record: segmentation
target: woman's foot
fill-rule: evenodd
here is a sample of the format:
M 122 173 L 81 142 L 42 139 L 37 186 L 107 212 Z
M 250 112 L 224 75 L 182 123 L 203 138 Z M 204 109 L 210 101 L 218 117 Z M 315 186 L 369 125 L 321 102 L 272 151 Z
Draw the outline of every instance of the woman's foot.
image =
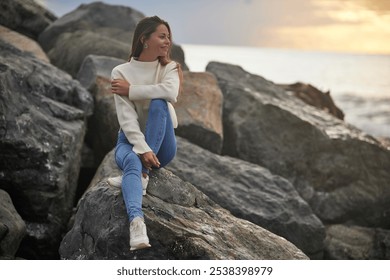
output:
M 141 179 L 143 191 L 143 195 L 146 195 L 146 191 L 148 186 L 149 181 L 149 177 L 148 174 L 144 173 L 142 173 Z
M 107 179 L 108 184 L 113 187 L 117 187 L 120 188 L 122 183 L 122 176 L 117 176 L 115 177 L 111 177 Z
M 117 187 L 120 188 L 122 184 L 122 176 L 117 176 L 115 177 L 111 177 L 107 179 L 108 184 L 113 187 Z M 149 176 L 145 173 L 143 173 L 141 177 L 141 181 L 143 190 L 143 195 L 146 195 L 146 192 L 149 180 Z
M 147 235 L 146 226 L 143 219 L 141 217 L 137 217 L 133 219 L 133 220 L 130 224 L 130 251 L 147 248 L 152 247 L 149 243 L 149 239 Z

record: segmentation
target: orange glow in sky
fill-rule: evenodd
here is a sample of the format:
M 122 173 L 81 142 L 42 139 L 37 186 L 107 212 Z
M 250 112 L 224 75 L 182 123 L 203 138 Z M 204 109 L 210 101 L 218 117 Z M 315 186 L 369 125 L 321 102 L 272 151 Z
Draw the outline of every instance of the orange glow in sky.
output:
M 261 32 L 268 35 L 268 40 L 260 42 L 262 47 L 278 47 L 328 51 L 368 53 L 390 54 L 390 0 L 354 0 L 311 0 L 314 7 L 310 19 L 316 18 L 322 18 L 322 20 L 314 24 L 311 20 L 307 20 L 307 24 L 287 25 L 276 26 L 268 30 L 262 30 Z

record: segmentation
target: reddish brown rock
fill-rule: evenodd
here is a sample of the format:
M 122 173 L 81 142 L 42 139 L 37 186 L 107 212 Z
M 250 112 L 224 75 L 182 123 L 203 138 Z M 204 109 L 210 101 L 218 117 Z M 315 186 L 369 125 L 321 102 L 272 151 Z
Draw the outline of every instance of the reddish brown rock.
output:
M 299 82 L 292 84 L 280 84 L 286 90 L 292 92 L 295 96 L 299 98 L 303 101 L 308 104 L 326 111 L 331 114 L 342 120 L 344 119 L 344 113 L 336 106 L 331 97 L 329 91 L 323 92 L 318 89 L 312 85 Z
M 27 52 L 40 59 L 48 63 L 50 63 L 49 59 L 38 43 L 30 38 L 19 33 L 13 31 L 1 25 L 0 26 L 0 39 L 1 39 L 17 48 L 23 52 Z
M 216 79 L 212 73 L 204 73 L 184 72 L 183 90 L 178 98 L 178 102 L 174 105 L 178 116 L 179 126 L 177 129 L 177 135 L 181 136 L 202 147 L 215 153 L 221 153 L 223 139 L 222 118 L 222 103 L 223 99 L 222 94 Z

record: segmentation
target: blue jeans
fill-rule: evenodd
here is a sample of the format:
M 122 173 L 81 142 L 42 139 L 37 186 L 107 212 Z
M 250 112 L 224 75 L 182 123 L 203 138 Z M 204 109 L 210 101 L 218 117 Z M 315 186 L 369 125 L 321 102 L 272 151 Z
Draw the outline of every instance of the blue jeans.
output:
M 124 133 L 120 130 L 115 151 L 115 159 L 118 166 L 123 172 L 122 187 L 122 192 L 128 216 L 130 222 L 136 217 L 143 217 L 142 206 L 142 201 L 143 193 L 141 180 L 142 172 L 147 173 L 149 172 L 143 165 L 138 155 L 133 152 L 133 145 L 129 143 Z M 148 145 L 156 155 L 160 163 L 160 168 L 168 164 L 174 157 L 176 153 L 176 140 L 172 122 L 166 101 L 162 99 L 153 99 L 150 103 L 145 131 L 145 138 Z

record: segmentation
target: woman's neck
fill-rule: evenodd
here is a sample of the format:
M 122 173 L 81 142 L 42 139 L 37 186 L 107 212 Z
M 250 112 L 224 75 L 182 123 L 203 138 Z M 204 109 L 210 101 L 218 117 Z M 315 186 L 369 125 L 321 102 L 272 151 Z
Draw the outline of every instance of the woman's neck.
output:
M 152 62 L 157 60 L 159 58 L 155 56 L 147 53 L 147 52 L 143 51 L 145 52 L 142 52 L 138 58 L 138 61 L 145 62 Z

